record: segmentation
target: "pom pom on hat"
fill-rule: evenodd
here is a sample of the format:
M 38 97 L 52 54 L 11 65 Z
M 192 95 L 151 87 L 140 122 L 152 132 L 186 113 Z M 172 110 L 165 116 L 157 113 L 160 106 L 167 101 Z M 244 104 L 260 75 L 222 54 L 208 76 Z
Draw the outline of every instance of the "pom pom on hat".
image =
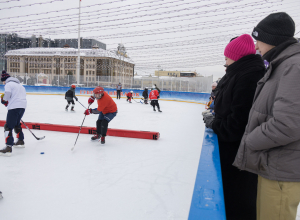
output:
M 6 79 L 10 77 L 11 76 L 7 73 L 5 72 L 7 71 L 3 70 L 1 76 L 1 80 L 2 82 L 8 80 Z

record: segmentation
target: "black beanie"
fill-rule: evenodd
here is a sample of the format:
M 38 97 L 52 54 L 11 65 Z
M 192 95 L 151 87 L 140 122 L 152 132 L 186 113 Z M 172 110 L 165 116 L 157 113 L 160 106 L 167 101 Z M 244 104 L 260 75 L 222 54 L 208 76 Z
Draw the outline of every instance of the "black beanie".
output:
M 292 38 L 293 38 L 295 31 L 295 24 L 293 20 L 287 13 L 283 12 L 277 12 L 279 13 L 274 13 L 269 15 L 261 21 L 259 22 L 257 26 L 253 29 L 252 36 L 254 39 L 265 43 L 270 45 L 277 46 L 282 43 Z

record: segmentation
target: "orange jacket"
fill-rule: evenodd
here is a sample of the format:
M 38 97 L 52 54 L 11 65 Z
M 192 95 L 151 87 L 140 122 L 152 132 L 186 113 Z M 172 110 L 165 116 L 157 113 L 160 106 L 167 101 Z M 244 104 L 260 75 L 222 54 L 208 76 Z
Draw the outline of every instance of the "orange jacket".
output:
M 103 114 L 112 113 L 116 112 L 117 110 L 117 106 L 116 104 L 110 96 L 105 92 L 104 93 L 101 99 L 98 99 L 97 104 L 98 102 L 98 106 L 97 110 L 102 112 Z

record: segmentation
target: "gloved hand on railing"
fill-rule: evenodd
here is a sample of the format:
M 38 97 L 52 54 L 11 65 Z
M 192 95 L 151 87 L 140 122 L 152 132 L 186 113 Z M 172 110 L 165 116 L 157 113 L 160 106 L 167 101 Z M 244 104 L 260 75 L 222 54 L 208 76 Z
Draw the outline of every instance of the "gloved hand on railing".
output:
M 212 115 L 208 115 L 203 118 L 205 119 L 203 119 L 205 124 L 207 128 L 211 128 L 212 130 L 212 125 L 214 121 L 215 117 Z

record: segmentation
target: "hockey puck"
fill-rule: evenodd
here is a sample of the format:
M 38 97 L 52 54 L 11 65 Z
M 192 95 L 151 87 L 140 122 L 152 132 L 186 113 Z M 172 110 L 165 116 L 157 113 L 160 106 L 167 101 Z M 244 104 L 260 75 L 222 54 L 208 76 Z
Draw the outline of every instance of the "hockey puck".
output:
M 44 152 L 39 153 L 42 154 L 44 154 Z

